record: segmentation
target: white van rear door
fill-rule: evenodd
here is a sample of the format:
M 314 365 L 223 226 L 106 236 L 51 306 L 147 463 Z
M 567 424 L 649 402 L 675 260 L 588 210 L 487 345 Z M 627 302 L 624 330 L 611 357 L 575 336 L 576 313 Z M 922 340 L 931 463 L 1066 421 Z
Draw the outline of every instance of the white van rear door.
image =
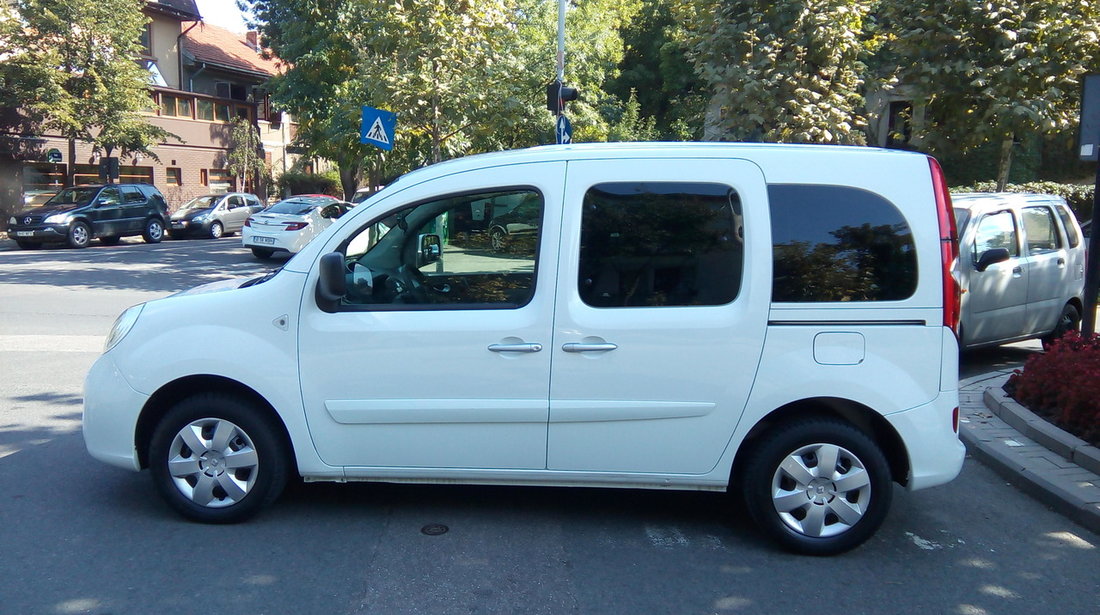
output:
M 553 341 L 547 469 L 643 473 L 704 474 L 716 465 L 743 411 L 755 377 L 765 334 L 771 290 L 771 249 L 765 181 L 759 167 L 747 161 L 707 159 L 570 161 L 566 186 Z

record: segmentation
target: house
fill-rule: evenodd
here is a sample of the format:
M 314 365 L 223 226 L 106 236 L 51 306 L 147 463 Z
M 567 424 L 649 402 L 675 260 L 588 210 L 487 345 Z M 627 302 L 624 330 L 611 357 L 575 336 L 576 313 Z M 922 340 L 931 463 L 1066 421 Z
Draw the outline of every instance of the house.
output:
M 264 195 L 266 185 L 241 185 L 227 170 L 230 127 L 234 118 L 247 118 L 260 132 L 266 160 L 277 175 L 297 165 L 298 156 L 287 151 L 296 129 L 287 116 L 272 109 L 264 85 L 282 70 L 280 61 L 264 56 L 255 33 L 239 34 L 203 22 L 194 0 L 146 0 L 144 12 L 150 19 L 142 36 L 144 52 L 140 60 L 149 71 L 152 103 L 144 118 L 178 137 L 150 148 L 160 160 L 133 154 L 120 159 L 119 182 L 139 182 L 157 185 L 174 208 L 197 195 L 247 189 Z M 69 141 L 56 134 L 32 134 L 20 131 L 13 110 L 7 110 L 7 131 L 0 127 L 0 214 L 0 230 L 6 227 L 7 215 L 21 207 L 21 194 L 29 190 L 56 189 L 69 184 L 100 183 L 100 153 L 87 143 Z

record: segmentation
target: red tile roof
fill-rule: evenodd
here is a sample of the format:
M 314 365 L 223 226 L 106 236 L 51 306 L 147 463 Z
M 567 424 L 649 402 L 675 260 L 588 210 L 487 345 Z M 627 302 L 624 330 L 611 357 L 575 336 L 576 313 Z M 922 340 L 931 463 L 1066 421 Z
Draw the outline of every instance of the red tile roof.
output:
M 205 62 L 243 71 L 264 73 L 273 76 L 284 71 L 285 67 L 281 61 L 276 58 L 266 59 L 248 43 L 245 36 L 204 22 L 198 22 L 198 25 L 187 32 L 184 38 L 184 49 L 199 62 Z M 185 31 L 196 22 L 186 22 L 182 26 Z

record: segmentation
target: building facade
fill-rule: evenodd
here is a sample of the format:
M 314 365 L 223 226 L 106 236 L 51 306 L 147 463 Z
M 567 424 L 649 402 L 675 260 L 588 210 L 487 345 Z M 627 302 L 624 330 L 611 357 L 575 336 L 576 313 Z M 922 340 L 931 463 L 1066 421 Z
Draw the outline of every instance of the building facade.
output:
M 256 33 L 239 34 L 203 22 L 193 0 L 146 0 L 145 14 L 151 19 L 141 39 L 145 48 L 141 61 L 149 71 L 152 103 L 144 115 L 147 121 L 179 137 L 153 146 L 156 158 L 131 154 L 119 160 L 119 182 L 141 182 L 158 186 L 173 209 L 195 196 L 244 189 L 267 197 L 268 187 L 261 181 L 242 186 L 228 169 L 231 124 L 235 118 L 246 118 L 261 135 L 265 160 L 275 175 L 296 168 L 302 161 L 287 150 L 295 135 L 295 128 L 286 115 L 272 110 L 264 84 L 281 70 L 280 61 L 267 57 L 259 47 Z M 0 210 L 0 230 L 11 212 L 22 208 L 22 195 L 29 191 L 58 189 L 70 184 L 100 183 L 100 153 L 87 143 L 71 142 L 55 134 L 30 134 L 19 131 L 17 121 L 8 121 L 6 134 L 0 134 Z M 8 120 L 17 114 L 8 109 Z

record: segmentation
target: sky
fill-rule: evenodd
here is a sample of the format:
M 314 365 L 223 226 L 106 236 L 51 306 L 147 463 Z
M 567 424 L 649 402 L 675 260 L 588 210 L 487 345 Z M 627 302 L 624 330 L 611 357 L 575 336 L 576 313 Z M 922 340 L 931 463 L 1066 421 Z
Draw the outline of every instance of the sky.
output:
M 196 0 L 199 10 L 205 22 L 239 33 L 244 33 L 247 29 L 244 20 L 236 6 L 235 0 Z

